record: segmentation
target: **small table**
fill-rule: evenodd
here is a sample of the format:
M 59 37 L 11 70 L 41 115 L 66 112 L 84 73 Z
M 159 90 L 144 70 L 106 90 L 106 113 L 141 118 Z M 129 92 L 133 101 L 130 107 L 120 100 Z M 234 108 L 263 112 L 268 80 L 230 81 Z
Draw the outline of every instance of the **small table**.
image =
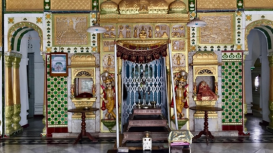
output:
M 211 133 L 208 128 L 208 111 L 223 111 L 223 109 L 218 107 L 211 107 L 197 106 L 193 106 L 195 107 L 190 107 L 191 110 L 199 111 L 203 111 L 205 112 L 204 117 L 204 129 L 203 131 L 199 131 L 201 132 L 197 135 L 193 137 L 193 139 L 197 139 L 201 137 L 202 134 L 203 136 L 203 133 L 206 137 L 206 142 L 208 146 L 208 137 L 212 139 L 214 139 L 214 137 Z
M 81 118 L 82 118 L 81 128 L 81 132 L 78 136 L 74 143 L 75 144 L 77 144 L 79 140 L 81 140 L 83 136 L 87 136 L 88 138 L 94 142 L 98 142 L 97 141 L 94 137 L 92 137 L 90 133 L 86 132 L 86 124 L 85 120 L 86 116 L 85 113 L 91 112 L 99 110 L 98 108 L 91 108 L 87 109 L 79 108 L 76 108 L 68 110 L 68 112 L 76 113 L 80 113 L 82 114 Z

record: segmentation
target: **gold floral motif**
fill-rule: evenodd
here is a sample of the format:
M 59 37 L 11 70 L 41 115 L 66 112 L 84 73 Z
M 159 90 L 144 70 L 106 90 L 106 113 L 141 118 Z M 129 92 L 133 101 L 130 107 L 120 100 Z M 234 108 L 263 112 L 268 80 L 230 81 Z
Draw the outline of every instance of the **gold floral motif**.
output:
M 244 0 L 244 8 L 249 9 L 262 8 L 260 9 L 265 8 L 270 8 L 270 10 L 273 6 L 272 0 Z M 199 1 L 198 2 L 199 4 Z
M 77 1 L 73 0 L 52 0 L 50 1 L 51 5 L 51 10 L 88 10 L 88 11 L 92 10 L 92 3 L 91 5 L 92 1 L 90 0 L 75 0 Z
M 9 17 L 8 20 L 8 24 L 13 24 L 14 22 L 14 17 Z
M 242 50 L 242 45 L 235 45 L 237 46 L 237 50 Z
M 6 0 L 6 10 L 9 11 L 43 11 L 44 9 L 44 0 Z
M 234 29 L 233 25 L 234 19 L 233 14 L 220 14 L 222 15 L 215 14 L 211 14 L 207 13 L 209 14 L 200 14 L 200 19 L 206 22 L 207 24 L 207 26 L 200 28 L 200 44 L 232 44 L 234 41 L 233 29 Z
M 246 21 L 251 21 L 252 19 L 252 15 L 246 15 Z
M 42 17 L 36 17 L 36 23 L 42 23 Z
M 45 15 L 46 19 L 50 19 L 51 18 L 51 14 L 47 14 Z
M 235 0 L 223 0 L 225 1 L 221 0 L 198 0 L 197 5 L 198 10 L 232 10 L 237 9 L 237 1 Z

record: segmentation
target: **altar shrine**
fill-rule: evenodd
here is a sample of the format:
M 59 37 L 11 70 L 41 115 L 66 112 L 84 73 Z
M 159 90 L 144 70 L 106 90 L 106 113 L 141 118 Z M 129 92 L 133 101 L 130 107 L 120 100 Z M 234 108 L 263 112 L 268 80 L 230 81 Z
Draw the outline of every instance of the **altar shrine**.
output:
M 42 137 L 67 137 L 82 132 L 82 113 L 74 109 L 89 109 L 97 111 L 85 111 L 86 132 L 94 133 L 98 137 L 116 137 L 120 141 L 119 146 L 126 146 L 126 141 L 141 141 L 148 131 L 148 137 L 155 141 L 167 141 L 170 131 L 190 131 L 195 135 L 204 129 L 204 114 L 207 113 L 208 127 L 212 134 L 233 136 L 250 135 L 245 125 L 247 121 L 245 114 L 252 113 L 261 117 L 261 121 L 267 123 L 268 130 L 273 130 L 273 110 L 272 71 L 272 27 L 272 11 L 254 11 L 253 0 L 236 1 L 228 0 L 227 3 L 213 0 L 190 0 L 83 0 L 62 2 L 58 0 L 23 0 L 19 3 L 14 0 L 6 0 L 3 17 L 5 22 L 1 24 L 3 39 L 1 45 L 4 74 L 0 78 L 4 79 L 2 99 L 0 105 L 4 112 L 0 113 L 1 127 L 1 134 L 7 137 L 20 133 L 28 124 L 28 119 L 37 116 L 43 116 L 44 127 L 40 133 Z M 207 24 L 203 27 L 192 27 L 186 26 L 197 17 Z M 97 24 L 107 30 L 100 34 L 87 32 L 87 28 L 97 26 Z M 194 107 L 216 107 L 220 109 L 206 111 L 200 109 L 190 110 Z M 258 8 L 263 9 L 267 7 L 257 3 Z

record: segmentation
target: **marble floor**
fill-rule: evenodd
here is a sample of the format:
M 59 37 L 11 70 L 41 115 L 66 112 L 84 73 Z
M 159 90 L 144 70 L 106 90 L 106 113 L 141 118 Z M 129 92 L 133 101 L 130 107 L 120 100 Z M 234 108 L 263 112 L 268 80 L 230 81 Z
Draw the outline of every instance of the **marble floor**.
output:
M 72 145 L 74 139 L 58 139 L 42 138 L 39 136 L 42 128 L 41 121 L 40 119 L 34 119 L 30 121 L 30 126 L 21 133 L 5 139 L 0 139 L 0 153 L 107 153 L 108 150 L 114 148 L 114 139 L 100 139 L 98 143 L 92 143 L 87 139 L 83 139 L 82 144 Z M 246 124 L 251 136 L 247 137 L 217 137 L 207 145 L 204 138 L 199 139 L 192 144 L 191 143 L 190 152 L 193 153 L 273 153 L 273 133 L 268 132 L 264 126 L 260 126 L 259 123 L 261 120 L 260 118 L 252 116 L 247 116 L 248 120 Z M 182 153 L 182 151 L 172 150 L 171 153 Z M 166 146 L 167 144 L 162 143 L 163 146 Z

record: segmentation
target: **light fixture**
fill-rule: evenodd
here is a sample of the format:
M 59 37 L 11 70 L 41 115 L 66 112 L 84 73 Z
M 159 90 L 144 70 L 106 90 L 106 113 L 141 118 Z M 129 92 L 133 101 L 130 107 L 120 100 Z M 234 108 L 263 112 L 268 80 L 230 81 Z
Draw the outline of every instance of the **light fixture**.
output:
M 96 23 L 92 26 L 87 29 L 87 32 L 92 33 L 97 33 L 95 34 L 102 33 L 103 33 L 107 31 L 105 28 L 100 26 L 98 22 L 97 15 L 98 11 L 96 11 Z
M 187 23 L 187 26 L 190 27 L 203 27 L 207 25 L 207 23 L 206 22 L 201 20 L 198 18 L 194 18 L 194 19 Z M 197 0 L 196 1 L 196 17 L 197 17 Z

